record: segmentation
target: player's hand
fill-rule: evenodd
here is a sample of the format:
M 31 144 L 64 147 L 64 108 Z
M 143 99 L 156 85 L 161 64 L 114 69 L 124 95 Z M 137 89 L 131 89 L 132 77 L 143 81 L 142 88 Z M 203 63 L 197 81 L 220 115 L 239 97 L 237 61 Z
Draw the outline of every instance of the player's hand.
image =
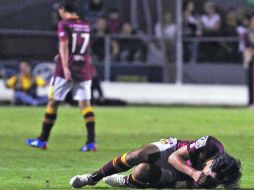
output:
M 65 68 L 64 71 L 64 76 L 67 81 L 73 80 L 72 79 L 71 73 L 69 69 L 69 68 Z
M 208 176 L 207 174 L 206 176 L 206 174 L 202 172 L 201 176 L 199 178 L 197 183 L 200 185 L 205 183 L 203 182 L 207 181 L 206 180 Z
M 59 55 L 56 55 L 54 58 L 54 60 L 56 63 L 59 58 Z
M 201 171 L 194 171 L 191 176 L 196 183 L 200 184 L 201 182 L 201 180 L 203 172 Z

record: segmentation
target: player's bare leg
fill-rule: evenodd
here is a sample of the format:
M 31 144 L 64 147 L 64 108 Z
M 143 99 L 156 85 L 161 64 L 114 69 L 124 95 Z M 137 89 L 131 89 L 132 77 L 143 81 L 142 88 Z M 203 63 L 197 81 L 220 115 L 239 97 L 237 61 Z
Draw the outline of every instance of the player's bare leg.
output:
M 70 184 L 73 188 L 82 187 L 88 185 L 94 185 L 98 182 L 105 177 L 110 176 L 114 174 L 124 172 L 142 163 L 147 163 L 151 164 L 157 161 L 160 157 L 160 152 L 159 148 L 154 145 L 150 144 L 131 152 L 123 154 L 122 156 L 117 157 L 114 159 L 110 161 L 97 171 L 92 174 L 87 174 L 76 176 L 71 179 Z M 135 180 L 132 175 L 129 176 L 130 180 L 136 181 Z
M 89 100 L 85 100 L 83 101 L 79 101 L 79 106 L 85 122 L 86 124 L 87 135 L 87 139 L 86 144 L 79 150 L 83 152 L 90 151 L 94 151 L 96 150 L 95 137 L 95 117 L 91 104 Z
M 122 187 L 141 188 L 165 188 L 174 187 L 174 184 L 176 180 L 176 176 L 171 172 L 167 170 L 162 169 L 158 166 L 154 164 L 152 164 L 142 163 L 133 169 L 132 173 L 128 176 L 120 175 L 116 174 L 111 176 L 109 176 L 103 179 L 107 184 L 113 187 Z
M 31 146 L 40 148 L 46 150 L 47 148 L 47 143 L 49 139 L 50 134 L 52 127 L 53 127 L 57 117 L 57 111 L 59 103 L 58 101 L 53 100 L 49 100 L 47 106 L 46 111 L 44 116 L 44 120 L 43 120 L 41 133 L 38 139 L 28 139 L 26 140 L 27 144 Z

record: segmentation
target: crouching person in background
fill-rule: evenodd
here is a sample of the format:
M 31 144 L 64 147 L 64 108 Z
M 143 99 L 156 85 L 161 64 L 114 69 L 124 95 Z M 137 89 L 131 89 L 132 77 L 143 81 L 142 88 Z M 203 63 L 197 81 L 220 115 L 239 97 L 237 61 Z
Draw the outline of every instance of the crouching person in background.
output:
M 32 74 L 30 64 L 24 61 L 20 63 L 19 70 L 20 70 L 18 74 L 7 79 L 6 83 L 5 83 L 8 89 L 9 88 L 14 89 L 15 93 L 14 94 L 14 100 L 16 105 L 29 105 L 33 106 L 42 105 L 46 105 L 47 101 L 47 96 L 38 96 L 37 93 L 37 88 L 39 87 L 43 87 L 47 85 L 47 82 L 43 79 L 41 77 L 35 76 Z

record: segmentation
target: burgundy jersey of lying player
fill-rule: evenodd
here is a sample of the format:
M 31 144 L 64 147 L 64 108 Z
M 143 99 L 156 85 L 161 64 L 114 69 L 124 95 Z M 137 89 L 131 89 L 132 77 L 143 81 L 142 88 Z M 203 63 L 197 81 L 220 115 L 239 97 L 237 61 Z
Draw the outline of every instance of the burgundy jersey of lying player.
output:
M 188 152 L 189 154 L 189 158 L 190 158 L 187 163 L 188 163 L 193 167 L 198 170 L 202 170 L 203 166 L 206 161 L 214 156 L 218 153 L 224 153 L 224 147 L 222 143 L 217 139 L 211 136 L 206 136 L 194 141 L 192 141 L 178 140 L 177 146 L 177 150 L 178 149 L 186 145 L 187 145 Z
M 194 141 L 185 141 L 179 140 L 177 144 L 177 149 L 178 149 L 186 145 L 187 145 L 187 149 L 189 154 L 189 160 L 185 163 L 200 171 L 202 170 L 204 165 L 207 160 L 211 159 L 218 153 L 224 153 L 224 147 L 222 143 L 217 139 L 211 136 L 206 136 Z M 190 177 L 179 172 L 177 172 L 178 180 L 187 180 L 188 182 L 188 188 L 195 188 L 199 187 L 199 185 L 193 181 Z
M 224 147 L 222 143 L 217 139 L 211 136 L 205 136 L 193 142 L 188 144 L 187 147 L 191 164 L 195 169 L 202 170 L 204 164 L 207 160 L 212 158 L 213 157 L 218 153 L 224 153 Z
M 69 68 L 71 72 L 73 80 L 76 81 L 84 81 L 91 80 L 92 76 L 91 77 L 92 74 L 90 70 L 91 69 L 90 46 L 90 36 L 91 28 L 88 22 L 83 21 L 79 19 L 66 19 L 61 21 L 60 21 L 58 25 L 58 37 L 59 41 L 64 40 L 68 40 L 69 44 Z M 58 55 L 56 59 L 56 67 L 55 76 L 58 76 L 64 78 L 63 65 L 62 67 L 61 57 Z

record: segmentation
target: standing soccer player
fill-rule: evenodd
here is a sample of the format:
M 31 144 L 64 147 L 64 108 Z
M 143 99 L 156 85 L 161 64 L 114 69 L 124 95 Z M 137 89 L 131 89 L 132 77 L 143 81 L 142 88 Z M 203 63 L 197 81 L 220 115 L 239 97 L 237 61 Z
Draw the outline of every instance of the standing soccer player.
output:
M 40 136 L 36 139 L 27 139 L 26 142 L 28 145 L 46 150 L 51 130 L 57 118 L 57 111 L 59 103 L 63 101 L 69 91 L 72 91 L 74 100 L 78 101 L 81 112 L 82 113 L 86 124 L 87 134 L 87 143 L 79 150 L 83 152 L 96 150 L 95 137 L 95 117 L 90 103 L 91 95 L 91 85 L 92 73 L 90 69 L 91 67 L 91 61 L 89 53 L 90 34 L 91 28 L 89 23 L 81 20 L 74 4 L 61 3 L 58 10 L 59 14 L 62 19 L 58 25 L 59 53 L 56 58 L 56 67 L 55 74 L 51 81 L 49 93 L 49 99 L 44 119 Z

